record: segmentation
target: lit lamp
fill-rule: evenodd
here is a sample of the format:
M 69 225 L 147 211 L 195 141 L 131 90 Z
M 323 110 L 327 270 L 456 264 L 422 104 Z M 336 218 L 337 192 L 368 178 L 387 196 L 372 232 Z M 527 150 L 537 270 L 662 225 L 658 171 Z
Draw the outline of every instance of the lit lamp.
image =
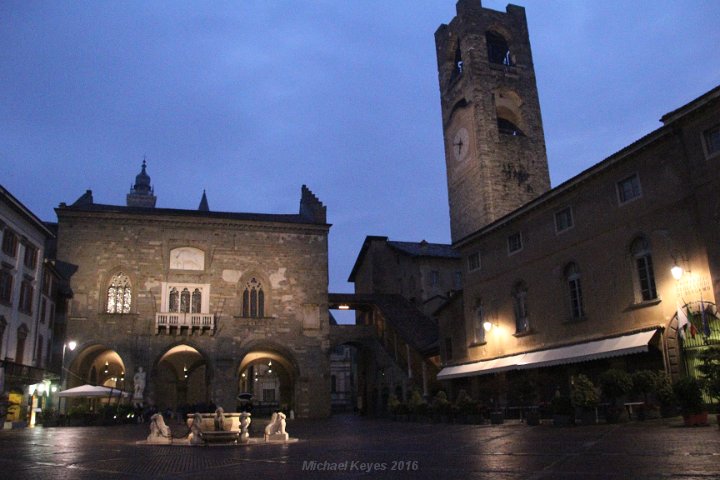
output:
M 493 325 L 490 321 L 486 321 L 483 323 L 483 327 L 486 332 L 488 332 L 492 329 Z
M 671 273 L 673 277 L 676 281 L 680 280 L 684 272 L 683 268 L 675 264 L 671 269 Z

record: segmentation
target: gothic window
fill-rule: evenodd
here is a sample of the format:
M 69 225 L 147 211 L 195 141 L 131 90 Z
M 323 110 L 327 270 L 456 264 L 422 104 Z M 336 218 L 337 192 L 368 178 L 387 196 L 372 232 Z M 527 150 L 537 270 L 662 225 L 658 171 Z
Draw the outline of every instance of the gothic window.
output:
M 178 312 L 179 308 L 179 293 L 174 286 L 170 291 L 169 295 L 168 312 Z
M 564 274 L 569 293 L 571 312 L 571 316 L 575 321 L 584 317 L 584 312 L 583 301 L 579 270 L 575 263 L 570 263 L 565 267 Z
M 243 317 L 261 318 L 264 317 L 264 293 L 262 284 L 256 278 L 252 278 L 247 284 L 243 292 L 243 302 L 242 313 Z
M 129 278 L 128 276 L 120 272 L 113 276 L 107 291 L 107 305 L 106 312 L 112 314 L 122 314 L 130 312 L 132 297 L 132 289 Z
M 16 349 L 15 362 L 19 364 L 24 364 L 24 354 L 25 342 L 29 331 L 27 327 L 23 323 L 17 330 L 17 336 Z
M 506 39 L 501 35 L 495 32 L 490 31 L 486 33 L 486 39 L 488 54 L 488 58 L 489 62 L 502 65 L 509 66 L 515 65 L 514 64 L 511 53 Z
M 631 245 L 631 251 L 635 264 L 637 275 L 638 296 L 641 301 L 649 301 L 657 298 L 657 293 L 654 275 L 652 257 L 649 242 L 643 235 L 635 239 Z
M 188 289 L 189 288 L 184 288 L 181 293 L 180 296 L 180 312 L 185 313 L 191 312 L 190 311 L 190 293 Z
M 198 313 L 202 312 L 202 295 L 200 290 L 197 287 L 192 294 L 192 302 L 191 309 L 193 313 Z
M 528 314 L 527 293 L 528 292 L 527 287 L 524 282 L 518 282 L 513 288 L 512 293 L 514 312 L 516 324 L 516 333 L 524 333 L 530 330 Z

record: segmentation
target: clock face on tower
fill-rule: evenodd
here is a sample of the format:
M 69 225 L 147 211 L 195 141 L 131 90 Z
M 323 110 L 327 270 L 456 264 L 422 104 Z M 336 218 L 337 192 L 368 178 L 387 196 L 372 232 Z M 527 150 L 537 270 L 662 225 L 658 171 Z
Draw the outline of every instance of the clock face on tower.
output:
M 453 156 L 457 162 L 463 161 L 467 157 L 470 145 L 470 141 L 469 134 L 466 128 L 463 127 L 457 130 L 452 139 L 451 144 Z

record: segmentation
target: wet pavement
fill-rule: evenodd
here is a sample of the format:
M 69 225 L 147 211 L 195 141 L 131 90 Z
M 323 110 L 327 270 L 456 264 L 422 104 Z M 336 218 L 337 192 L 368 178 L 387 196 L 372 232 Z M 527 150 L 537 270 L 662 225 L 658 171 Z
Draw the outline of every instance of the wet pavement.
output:
M 232 479 L 311 479 L 363 478 L 540 480 L 601 479 L 720 479 L 720 431 L 717 426 L 685 428 L 679 418 L 609 425 L 557 428 L 545 424 L 535 427 L 514 423 L 495 426 L 403 423 L 380 419 L 369 419 L 348 415 L 318 421 L 298 420 L 288 422 L 288 432 L 300 442 L 284 445 L 215 446 L 204 447 L 139 445 L 149 432 L 147 425 L 45 428 L 0 431 L 0 479 L 119 479 L 142 478 L 179 479 L 209 478 L 213 480 Z M 180 435 L 186 429 L 181 425 L 172 425 L 174 435 Z M 254 436 L 260 436 L 259 421 Z

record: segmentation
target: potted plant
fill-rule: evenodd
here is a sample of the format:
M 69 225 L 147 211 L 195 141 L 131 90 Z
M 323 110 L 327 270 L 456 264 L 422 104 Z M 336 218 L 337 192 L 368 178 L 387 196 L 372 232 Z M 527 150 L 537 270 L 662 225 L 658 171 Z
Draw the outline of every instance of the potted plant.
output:
M 702 383 L 697 379 L 693 377 L 685 377 L 680 379 L 673 384 L 673 390 L 679 404 L 685 425 L 688 426 L 696 426 L 707 425 L 707 413 L 702 396 Z
M 478 412 L 478 405 L 467 393 L 463 388 L 458 393 L 455 403 L 455 408 L 462 423 L 466 423 L 475 424 L 480 423 L 481 418 Z
M 537 386 L 535 381 L 526 375 L 519 375 L 511 384 L 511 393 L 514 399 L 521 407 L 521 415 L 525 417 L 527 424 L 532 426 L 539 425 L 540 417 L 536 407 L 532 408 L 531 406 L 536 404 L 537 396 Z
M 575 411 L 576 418 L 579 417 L 583 425 L 588 425 L 597 423 L 597 415 L 596 408 L 598 404 L 598 395 L 592 382 L 587 376 L 580 374 L 575 377 L 571 391 L 571 401 Z
M 623 413 L 624 409 L 619 403 L 619 399 L 631 391 L 633 384 L 630 376 L 626 371 L 615 369 L 610 369 L 602 373 L 599 380 L 603 395 L 608 399 L 610 403 L 606 411 L 606 421 L 609 423 L 617 423 L 620 419 Z
M 650 370 L 640 370 L 632 373 L 633 393 L 639 396 L 642 400 L 642 405 L 637 407 L 637 416 L 638 420 L 643 421 L 647 418 L 651 411 L 656 410 L 649 400 L 649 395 L 656 392 L 657 380 L 658 373 Z
M 677 409 L 676 407 L 677 401 L 675 397 L 670 377 L 666 372 L 658 371 L 655 378 L 655 384 L 654 389 L 656 397 L 660 404 L 660 413 L 663 418 L 668 418 L 677 415 Z
M 449 422 L 450 404 L 447 395 L 443 390 L 439 390 L 433 398 L 432 405 L 432 410 L 436 421 L 439 421 L 445 423 Z
M 427 419 L 426 418 L 428 407 L 427 403 L 420 393 L 418 389 L 413 389 L 410 396 L 408 400 L 408 409 L 411 416 L 411 420 L 416 421 Z
M 715 345 L 703 350 L 698 356 L 702 363 L 698 366 L 698 370 L 703 374 L 704 378 L 703 386 L 708 396 L 717 400 L 720 402 L 720 346 Z M 718 426 L 720 429 L 720 409 L 717 413 Z

